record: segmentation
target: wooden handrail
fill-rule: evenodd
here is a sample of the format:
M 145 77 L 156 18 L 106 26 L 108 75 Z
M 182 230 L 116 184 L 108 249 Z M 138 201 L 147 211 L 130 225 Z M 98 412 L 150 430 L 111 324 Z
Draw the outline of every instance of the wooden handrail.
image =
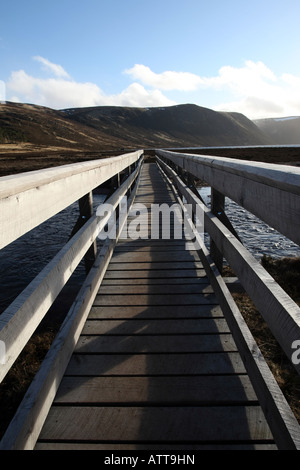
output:
M 89 162 L 78 163 L 15 175 L 0 177 L 0 249 L 7 245 L 70 205 L 112 177 L 116 175 L 139 160 L 143 152 L 142 150 L 110 158 L 96 160 Z
M 0 450 L 16 450 L 33 449 L 47 415 L 75 346 L 77 342 L 106 270 L 116 244 L 126 221 L 125 217 L 118 220 L 116 229 L 117 235 L 115 239 L 107 238 L 82 286 L 49 350 L 39 370 L 34 378 L 4 436 L 0 443 Z M 135 174 L 131 174 L 130 179 L 136 182 L 127 202 L 127 215 L 132 205 L 137 190 L 140 172 L 138 167 Z M 122 190 L 122 186 L 109 200 L 113 206 L 119 198 Z
M 187 203 L 191 205 L 193 214 L 198 213 L 196 209 L 200 206 L 204 212 L 204 222 L 207 231 L 214 239 L 217 245 L 236 272 L 241 283 L 259 309 L 271 330 L 290 360 L 293 352 L 291 346 L 294 340 L 300 337 L 300 309 L 284 291 L 227 228 L 200 200 L 174 170 L 158 157 L 158 163 L 162 171 L 180 197 L 184 196 Z M 265 361 L 251 333 L 215 264 L 211 258 L 205 245 L 192 221 L 190 212 L 183 207 L 192 229 L 200 258 L 228 323 L 262 407 L 266 415 L 273 434 L 280 449 L 300 449 L 299 425 L 276 381 Z M 300 364 L 294 364 L 296 370 L 300 374 Z
M 247 162 L 235 159 L 220 157 L 186 154 L 157 150 L 157 155 L 176 165 L 185 171 L 206 182 L 212 187 L 252 213 L 272 227 L 296 243 L 300 245 L 300 168 L 291 166 L 253 162 Z
M 107 214 L 103 217 L 92 216 L 33 280 L 8 307 L 0 316 L 0 340 L 5 344 L 6 354 L 5 363 L 0 365 L 0 382 L 1 382 L 34 332 L 60 292 L 96 238 L 107 222 L 111 214 Z M 137 167 L 107 201 L 114 210 L 122 198 L 134 183 L 139 173 L 140 165 Z M 135 155 L 125 156 L 125 161 L 131 165 L 132 159 L 139 158 L 141 164 L 140 153 L 136 151 Z M 124 166 L 119 158 L 114 170 L 118 172 Z M 112 176 L 111 171 L 105 173 L 105 180 Z M 39 203 L 43 206 L 43 197 Z M 85 187 L 90 191 L 90 184 Z M 81 188 L 81 192 L 87 189 Z M 59 181 L 66 181 L 64 178 Z
M 276 282 L 272 277 L 250 253 L 225 226 L 204 204 L 201 204 L 204 212 L 204 217 L 205 229 L 214 240 L 219 249 L 232 267 L 246 291 L 249 295 L 268 324 L 275 337 L 290 360 L 293 352 L 292 345 L 294 341 L 300 339 L 300 308 Z M 175 171 L 158 158 L 158 160 L 163 166 L 163 168 L 172 179 L 176 187 L 192 206 L 194 211 L 200 201 L 178 176 Z M 300 364 L 293 365 L 300 375 Z

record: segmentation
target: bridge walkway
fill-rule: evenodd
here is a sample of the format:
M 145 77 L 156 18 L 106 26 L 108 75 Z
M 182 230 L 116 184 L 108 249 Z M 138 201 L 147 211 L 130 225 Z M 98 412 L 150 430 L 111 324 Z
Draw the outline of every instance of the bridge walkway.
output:
M 192 249 L 187 250 L 185 239 L 140 239 L 134 240 L 127 238 L 118 242 L 101 285 L 35 447 L 37 449 L 103 449 L 107 450 L 140 449 L 172 450 L 213 449 L 276 449 L 272 435 L 220 306 L 210 285 L 197 252 Z M 177 200 L 156 165 L 151 163 L 143 165 L 135 203 L 141 203 L 149 208 L 151 204 L 173 203 Z M 151 230 L 146 220 L 144 230 Z

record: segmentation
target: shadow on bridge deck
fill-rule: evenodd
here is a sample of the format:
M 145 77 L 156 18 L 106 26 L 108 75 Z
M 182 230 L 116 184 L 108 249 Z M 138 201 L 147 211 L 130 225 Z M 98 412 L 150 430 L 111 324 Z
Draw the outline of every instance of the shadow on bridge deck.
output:
M 102 449 L 107 450 L 130 449 L 187 449 L 241 449 L 276 448 L 270 431 L 223 314 L 210 285 L 196 250 L 187 250 L 184 239 L 161 240 L 128 240 L 118 243 L 96 298 L 37 443 L 36 449 Z M 136 201 L 146 205 L 176 202 L 155 164 L 144 164 Z

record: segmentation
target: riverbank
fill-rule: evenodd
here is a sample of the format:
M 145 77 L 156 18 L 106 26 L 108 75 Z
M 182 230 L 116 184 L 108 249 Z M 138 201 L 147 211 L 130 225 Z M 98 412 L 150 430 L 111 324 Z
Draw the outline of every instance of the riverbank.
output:
M 129 152 L 136 149 L 122 149 L 118 150 L 99 147 L 99 151 L 85 151 L 81 149 L 70 149 L 67 147 L 50 147 L 23 143 L 25 144 L 0 144 L 0 176 L 15 174 L 28 171 L 36 170 L 73 163 L 118 155 Z M 269 147 L 214 147 L 210 148 L 178 149 L 187 153 L 221 156 L 261 162 L 300 166 L 300 146 L 291 146 L 277 147 L 271 146 Z M 150 149 L 145 152 L 148 155 L 154 155 L 154 151 Z
M 87 151 L 80 149 L 70 149 L 67 147 L 54 147 L 42 146 L 26 144 L 0 144 L 0 177 L 29 171 L 33 171 L 47 168 L 97 159 L 107 158 L 113 156 L 125 153 L 124 149 L 116 150 L 105 149 L 99 148 L 99 151 Z
M 295 415 L 300 424 L 300 377 L 274 337 L 262 317 L 249 297 L 246 293 L 233 293 L 232 295 L 249 328 L 278 384 Z M 263 266 L 296 303 L 300 306 L 300 257 L 290 258 L 275 259 L 269 256 L 263 256 L 261 262 Z M 228 266 L 224 271 L 224 276 L 233 276 L 234 274 Z

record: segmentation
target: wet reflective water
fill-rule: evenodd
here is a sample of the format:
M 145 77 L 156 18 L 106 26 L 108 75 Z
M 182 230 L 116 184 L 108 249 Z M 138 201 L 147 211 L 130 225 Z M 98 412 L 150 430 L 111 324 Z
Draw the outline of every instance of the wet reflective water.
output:
M 264 255 L 268 255 L 276 258 L 300 256 L 300 247 L 288 239 L 274 229 L 263 222 L 255 216 L 237 204 L 233 201 L 226 197 L 225 200 L 225 211 L 233 226 L 237 232 L 242 242 L 255 258 L 260 259 Z M 208 207 L 210 206 L 210 187 L 205 187 L 200 189 L 200 194 Z

